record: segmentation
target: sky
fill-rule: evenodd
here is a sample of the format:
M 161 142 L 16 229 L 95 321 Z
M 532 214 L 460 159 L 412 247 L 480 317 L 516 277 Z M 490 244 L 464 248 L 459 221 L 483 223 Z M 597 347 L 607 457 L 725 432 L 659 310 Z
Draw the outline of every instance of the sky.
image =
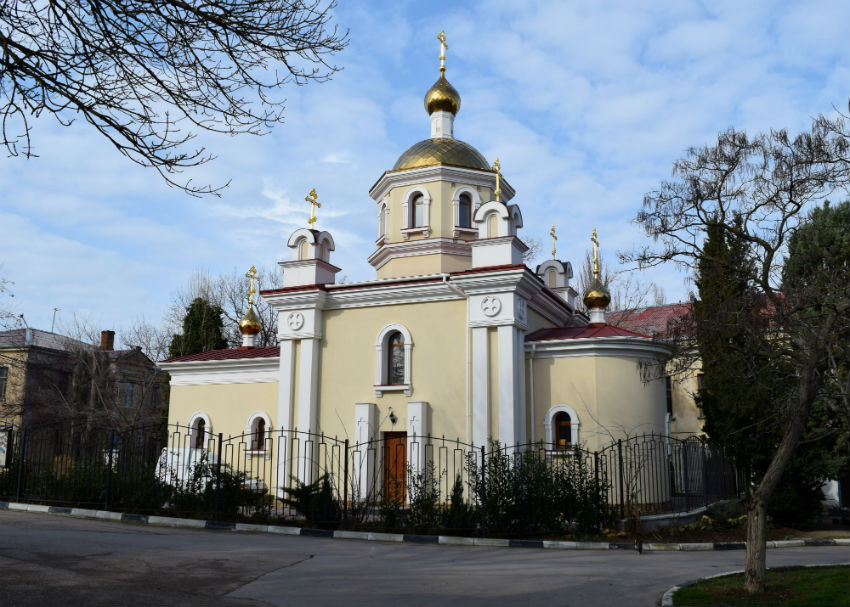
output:
M 0 158 L 0 277 L 12 282 L 11 293 L 0 294 L 0 307 L 22 314 L 30 327 L 50 330 L 55 312 L 57 329 L 69 326 L 75 316 L 98 328 L 120 330 L 138 320 L 159 323 L 177 291 L 185 288 L 193 272 L 227 273 L 288 259 L 287 237 L 310 216 L 304 196 L 315 187 L 322 205 L 317 228 L 331 231 L 337 247 L 331 259 L 347 282 L 374 279 L 375 271 L 365 260 L 375 249 L 376 208 L 367 191 L 409 146 L 429 136 L 429 120 L 421 100 L 439 74 L 439 30 L 448 35 L 447 77 L 462 95 L 462 107 L 455 121 L 455 137 L 474 145 L 490 162 L 499 157 L 503 174 L 515 189 L 525 224 L 518 236 L 542 242 L 541 262 L 550 251 L 549 226 L 557 225 L 559 258 L 572 262 L 577 272 L 596 226 L 603 255 L 615 271 L 630 271 L 616 263 L 616 252 L 644 244 L 647 238 L 633 221 L 645 194 L 670 176 L 673 164 L 689 147 L 707 145 L 730 126 L 752 133 L 785 127 L 792 134 L 809 128 L 812 118 L 846 106 L 850 92 L 850 8 L 846 0 L 768 1 L 540 1 L 491 0 L 478 3 L 340 0 L 333 21 L 350 32 L 350 45 L 332 61 L 343 68 L 329 83 L 285 87 L 286 119 L 263 137 L 199 135 L 216 160 L 182 175 L 196 183 L 230 184 L 219 197 L 194 198 L 167 186 L 155 171 L 133 165 L 83 121 L 64 128 L 46 114 L 34 122 L 33 139 L 37 159 Z M 668 301 L 682 301 L 693 287 L 686 275 L 669 266 L 640 274 L 637 279 L 661 285 Z

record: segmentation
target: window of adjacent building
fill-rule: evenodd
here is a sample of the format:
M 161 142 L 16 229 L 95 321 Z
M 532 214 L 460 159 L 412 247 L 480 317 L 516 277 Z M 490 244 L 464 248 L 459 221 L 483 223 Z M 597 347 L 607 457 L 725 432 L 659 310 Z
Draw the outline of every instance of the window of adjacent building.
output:
M 194 448 L 200 449 L 204 447 L 205 439 L 205 431 L 206 423 L 203 418 L 199 418 L 196 423 L 195 428 L 195 435 Z
M 135 383 L 129 381 L 125 381 L 123 389 L 123 399 L 124 407 L 128 408 L 132 408 L 135 404 Z
M 672 379 L 668 374 L 665 378 L 666 398 L 666 405 L 667 413 L 672 415 L 673 411 L 673 402 Z
M 266 424 L 265 419 L 261 417 L 257 417 L 252 424 L 251 441 L 251 450 L 255 450 L 260 451 L 265 449 L 265 440 Z
M 700 391 L 701 390 L 705 388 L 704 381 L 704 374 L 700 373 L 697 376 L 697 387 Z
M 404 371 L 405 361 L 404 340 L 403 335 L 397 331 L 389 336 L 388 343 L 389 350 L 387 360 L 388 367 L 387 370 L 387 384 L 394 385 L 404 384 L 405 375 Z
M 423 195 L 420 193 L 415 195 L 412 201 L 413 215 L 413 227 L 425 227 L 425 203 Z
M 458 223 L 459 227 L 469 228 L 471 224 L 471 217 L 472 203 L 470 195 L 466 193 L 462 193 L 459 197 L 458 208 Z
M 0 367 L 0 399 L 5 399 L 7 387 L 8 379 L 8 367 Z
M 555 445 L 556 449 L 565 449 L 570 446 L 572 438 L 571 419 L 569 414 L 565 412 L 558 412 L 554 419 L 554 431 Z

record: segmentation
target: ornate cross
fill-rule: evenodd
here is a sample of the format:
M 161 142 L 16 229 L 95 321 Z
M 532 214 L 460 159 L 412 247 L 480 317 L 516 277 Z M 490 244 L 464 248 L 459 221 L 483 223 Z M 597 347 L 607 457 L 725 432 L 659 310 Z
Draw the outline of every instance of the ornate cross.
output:
M 312 188 L 308 196 L 305 197 L 305 200 L 311 204 L 311 214 L 308 220 L 308 224 L 310 225 L 310 229 L 313 229 L 314 225 L 317 220 L 315 213 L 315 207 L 321 208 L 321 203 L 318 202 L 317 198 L 317 194 L 315 188 Z
M 556 239 L 557 241 L 556 230 L 555 225 L 553 224 L 550 231 L 550 234 L 552 238 L 552 250 L 553 260 L 557 259 L 556 258 Z
M 446 60 L 445 52 L 448 48 L 446 41 L 446 37 L 443 29 L 437 36 L 437 38 L 441 44 L 441 51 L 440 58 L 441 64 L 440 68 L 441 74 L 444 74 L 446 69 L 445 64 L 445 58 Z
M 496 202 L 500 201 L 500 196 L 501 192 L 500 187 L 500 182 L 501 172 L 500 174 L 501 167 L 499 159 L 497 157 L 491 168 L 496 174 L 496 188 L 494 192 Z
M 254 295 L 256 291 L 254 284 L 257 279 L 259 278 L 257 274 L 256 268 L 252 265 L 248 272 L 244 275 L 250 279 L 250 284 L 248 292 L 249 309 L 253 306 L 254 302 Z
M 591 240 L 594 246 L 593 253 L 593 268 L 594 278 L 598 278 L 599 274 L 598 255 L 598 247 L 599 243 L 597 237 L 597 232 L 594 226 L 592 235 Z

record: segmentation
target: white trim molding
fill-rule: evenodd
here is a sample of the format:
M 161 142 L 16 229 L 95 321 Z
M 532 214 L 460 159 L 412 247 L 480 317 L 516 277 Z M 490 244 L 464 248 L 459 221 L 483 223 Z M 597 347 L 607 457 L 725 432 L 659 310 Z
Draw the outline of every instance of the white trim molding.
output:
M 427 255 L 452 255 L 469 257 L 473 256 L 470 243 L 446 238 L 430 238 L 426 239 L 394 243 L 385 243 L 369 256 L 367 260 L 375 269 L 379 269 L 391 259 Z M 414 228 L 406 231 L 410 233 L 420 230 L 420 228 Z
M 170 386 L 239 384 L 273 382 L 278 381 L 279 363 L 279 355 L 263 358 L 177 362 L 167 362 L 159 363 L 159 367 L 167 371 L 171 374 Z
M 546 444 L 555 447 L 555 440 L 553 424 L 553 420 L 558 413 L 567 413 L 570 418 L 570 427 L 571 435 L 569 447 L 577 447 L 579 443 L 579 439 L 580 419 L 576 412 L 571 406 L 564 404 L 559 404 L 550 408 L 546 413 L 544 423 L 545 430 Z
M 535 358 L 552 358 L 586 356 L 620 357 L 635 358 L 646 358 L 662 360 L 668 359 L 672 352 L 672 348 L 665 343 L 648 338 L 634 337 L 593 337 L 575 339 L 536 341 Z M 526 352 L 530 351 L 532 343 L 526 343 Z
M 413 340 L 409 330 L 401 324 L 394 323 L 386 326 L 379 332 L 376 342 L 376 370 L 374 392 L 377 397 L 383 397 L 383 392 L 392 391 L 403 391 L 406 396 L 412 396 L 411 369 Z M 399 332 L 404 338 L 404 384 L 388 384 L 388 377 L 389 347 L 388 340 L 393 332 Z
M 465 185 L 461 185 L 455 189 L 452 197 L 453 219 L 453 237 L 458 238 L 461 234 L 477 235 L 479 230 L 474 226 L 473 218 L 475 213 L 482 203 L 480 196 L 476 188 Z M 460 197 L 463 193 L 470 196 L 469 226 L 461 226 L 459 222 L 460 218 L 459 215 Z
M 405 193 L 402 200 L 402 210 L 403 214 L 401 231 L 403 239 L 407 240 L 412 233 L 422 233 L 425 238 L 429 237 L 431 232 L 430 221 L 430 207 L 432 200 L 430 193 L 426 188 L 420 185 L 416 185 L 408 189 Z M 415 209 L 410 206 L 410 203 L 416 194 L 421 194 L 423 198 L 424 209 L 423 214 L 423 225 L 415 225 Z
M 494 191 L 496 178 L 494 171 L 474 169 L 444 165 L 435 165 L 433 166 L 385 172 L 370 189 L 369 194 L 372 199 L 377 201 L 384 197 L 394 188 L 403 187 L 432 182 L 450 182 L 461 183 L 476 187 L 484 187 Z M 506 203 L 514 197 L 516 191 L 503 176 L 500 181 L 501 201 Z

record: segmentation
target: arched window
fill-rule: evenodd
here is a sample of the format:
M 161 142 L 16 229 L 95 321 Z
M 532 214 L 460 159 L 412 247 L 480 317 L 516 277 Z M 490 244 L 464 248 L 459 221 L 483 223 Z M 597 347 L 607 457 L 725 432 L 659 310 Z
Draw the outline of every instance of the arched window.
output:
M 388 339 L 387 374 L 387 383 L 390 385 L 400 385 L 405 383 L 405 362 L 404 337 L 400 332 L 396 331 L 391 334 Z
M 572 438 L 571 419 L 569 414 L 565 412 L 560 412 L 555 415 L 554 422 L 555 448 L 561 450 L 566 449 L 572 444 Z
M 409 330 L 401 324 L 394 323 L 386 326 L 379 332 L 376 342 L 376 372 L 374 388 L 376 396 L 381 397 L 385 391 L 403 391 L 406 396 L 412 396 L 412 378 L 411 366 L 413 341 Z
M 413 227 L 425 227 L 425 201 L 423 195 L 420 193 L 416 193 L 411 201 L 412 205 L 412 216 L 413 220 L 412 223 Z
M 471 226 L 472 208 L 472 201 L 470 195 L 467 193 L 463 193 L 459 195 L 458 210 L 458 226 L 461 227 L 468 228 Z
M 265 419 L 261 417 L 258 417 L 254 420 L 251 435 L 251 450 L 265 450 L 265 436 L 266 426 Z
M 495 213 L 491 213 L 488 218 L 488 237 L 493 238 L 498 236 L 498 222 L 499 216 Z
M 558 404 L 549 409 L 545 418 L 546 442 L 553 450 L 570 451 L 579 445 L 579 438 L 580 420 L 578 414 L 571 406 L 564 404 Z
M 304 260 L 308 259 L 308 243 L 306 239 L 302 239 L 299 244 L 299 259 Z
M 549 288 L 555 288 L 557 285 L 557 275 L 555 269 L 551 269 L 547 271 L 548 285 Z
M 206 427 L 206 423 L 205 418 L 199 417 L 195 423 L 194 434 L 194 448 L 199 449 L 204 448 L 205 441 Z

